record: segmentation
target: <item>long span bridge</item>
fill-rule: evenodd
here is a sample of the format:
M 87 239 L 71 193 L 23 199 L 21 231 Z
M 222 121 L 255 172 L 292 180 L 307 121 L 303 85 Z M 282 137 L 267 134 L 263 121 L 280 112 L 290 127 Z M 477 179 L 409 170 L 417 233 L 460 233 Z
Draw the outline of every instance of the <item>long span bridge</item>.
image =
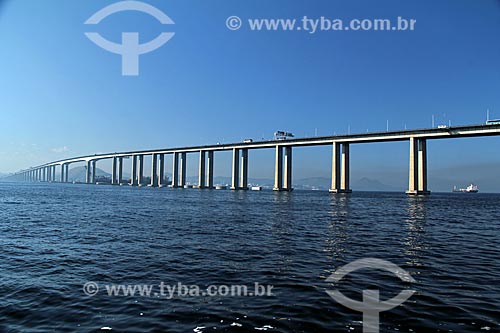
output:
M 424 195 L 430 193 L 427 186 L 427 140 L 500 135 L 500 124 L 477 125 L 366 133 L 358 134 L 312 137 L 281 140 L 246 142 L 137 151 L 119 152 L 76 157 L 52 162 L 22 170 L 13 175 L 13 179 L 28 182 L 56 182 L 56 168 L 60 168 L 60 182 L 68 182 L 69 165 L 82 162 L 86 164 L 86 184 L 96 184 L 96 163 L 103 160 L 112 160 L 112 185 L 119 185 L 122 179 L 124 158 L 132 158 L 130 186 L 144 185 L 144 156 L 152 156 L 151 181 L 149 186 L 156 187 L 170 186 L 183 188 L 186 183 L 186 172 L 187 154 L 192 153 L 199 154 L 199 166 L 198 189 L 213 188 L 214 170 L 214 153 L 218 151 L 233 151 L 231 190 L 246 190 L 248 182 L 248 151 L 256 149 L 275 149 L 275 170 L 274 191 L 292 191 L 292 152 L 294 147 L 332 145 L 332 171 L 330 193 L 350 193 L 350 145 L 355 144 L 379 142 L 409 141 L 409 177 L 407 193 L 411 195 Z M 170 184 L 165 184 L 164 172 L 165 168 L 165 155 L 173 155 L 172 179 Z

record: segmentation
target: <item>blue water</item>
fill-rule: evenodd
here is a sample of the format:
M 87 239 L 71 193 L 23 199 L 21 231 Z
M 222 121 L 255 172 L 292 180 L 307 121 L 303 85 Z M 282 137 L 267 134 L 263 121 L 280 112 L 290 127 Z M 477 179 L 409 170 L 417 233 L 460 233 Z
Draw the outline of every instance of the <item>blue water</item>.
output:
M 354 193 L 350 195 L 332 195 L 324 192 L 296 191 L 291 193 L 245 192 L 186 189 L 163 189 L 53 184 L 0 184 L 0 332 L 101 332 L 108 328 L 116 332 L 302 332 L 362 332 L 362 314 L 336 303 L 325 291 L 337 288 L 351 298 L 360 300 L 363 289 L 381 289 L 381 299 L 387 299 L 408 288 L 417 291 L 408 301 L 380 316 L 381 332 L 500 332 L 500 195 L 433 194 L 426 198 L 415 198 L 396 193 Z M 206 286 L 211 285 L 273 285 L 273 296 L 255 297 L 184 297 L 110 296 L 102 289 L 94 297 L 85 295 L 81 287 L 90 280 L 101 286 L 115 284 L 177 284 Z M 333 285 L 324 281 L 335 269 L 355 260 L 369 257 L 389 260 L 409 272 L 417 282 L 403 282 L 390 273 L 376 270 L 364 270 L 352 273 L 339 284 Z

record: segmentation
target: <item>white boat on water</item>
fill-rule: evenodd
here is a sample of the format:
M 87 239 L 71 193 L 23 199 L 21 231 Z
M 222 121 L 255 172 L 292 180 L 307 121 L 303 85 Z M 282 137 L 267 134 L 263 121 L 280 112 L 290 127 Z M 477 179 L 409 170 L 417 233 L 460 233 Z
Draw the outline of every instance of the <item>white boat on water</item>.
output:
M 253 191 L 260 191 L 262 190 L 262 186 L 252 186 L 251 189 Z
M 461 188 L 459 189 L 455 186 L 454 185 L 453 192 L 468 193 L 478 193 L 478 188 L 476 185 L 472 184 L 471 184 L 466 188 Z

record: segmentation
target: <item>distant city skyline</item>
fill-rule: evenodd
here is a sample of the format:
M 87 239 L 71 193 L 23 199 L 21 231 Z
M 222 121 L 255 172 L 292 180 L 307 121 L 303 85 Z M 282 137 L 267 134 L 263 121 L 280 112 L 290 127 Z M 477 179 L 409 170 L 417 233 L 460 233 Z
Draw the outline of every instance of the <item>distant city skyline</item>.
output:
M 53 160 L 95 153 L 240 141 L 247 138 L 270 139 L 275 130 L 292 131 L 297 137 L 379 131 L 399 129 L 431 127 L 433 114 L 437 125 L 451 121 L 451 125 L 484 123 L 489 108 L 491 118 L 500 118 L 500 46 L 498 42 L 500 5 L 497 0 L 475 1 L 367 1 L 267 2 L 145 1 L 168 14 L 176 24 L 166 28 L 147 15 L 131 12 L 117 13 L 91 28 L 117 43 L 123 31 L 138 31 L 144 43 L 166 30 L 176 32 L 175 37 L 161 48 L 140 58 L 140 76 L 122 77 L 120 56 L 105 51 L 88 40 L 83 33 L 90 29 L 83 23 L 95 12 L 114 1 L 73 2 L 70 7 L 63 0 L 49 0 L 44 2 L 4 1 L 0 7 L 0 38 L 4 46 L 0 56 L 0 99 L 2 107 L 0 127 L 0 172 L 8 173 Z M 327 17 L 347 19 L 376 17 L 393 19 L 400 16 L 417 19 L 415 31 L 385 32 L 377 31 L 304 33 L 280 31 L 228 30 L 225 19 L 232 14 L 242 18 Z M 439 170 L 453 170 L 500 164 L 497 152 L 500 138 L 476 138 L 463 140 L 429 142 L 429 174 L 431 190 L 433 173 Z M 353 179 L 367 177 L 389 183 L 391 172 L 407 173 L 407 143 L 353 145 L 351 152 Z M 294 178 L 329 177 L 331 165 L 331 151 L 325 147 L 297 150 L 294 161 Z M 250 154 L 251 177 L 268 178 L 272 173 L 273 150 Z M 230 175 L 230 154 L 216 154 L 216 175 Z M 197 168 L 194 156 L 188 158 L 188 173 L 193 174 Z M 388 170 L 387 175 L 381 171 L 369 176 L 368 170 Z

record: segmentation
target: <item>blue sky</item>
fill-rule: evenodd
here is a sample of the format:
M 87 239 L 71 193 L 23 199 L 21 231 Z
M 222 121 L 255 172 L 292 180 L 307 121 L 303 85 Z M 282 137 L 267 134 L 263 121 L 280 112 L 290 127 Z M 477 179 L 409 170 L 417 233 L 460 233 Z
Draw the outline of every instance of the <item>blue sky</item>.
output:
M 401 1 L 397 0 L 337 1 L 239 1 L 219 0 L 145 1 L 165 12 L 176 24 L 164 27 L 149 15 L 136 12 L 116 13 L 95 26 L 85 26 L 84 21 L 101 8 L 116 1 L 4 0 L 0 6 L 0 172 L 9 172 L 55 159 L 92 153 L 237 141 L 247 138 L 270 138 L 277 129 L 292 131 L 298 136 L 346 133 L 349 125 L 352 133 L 386 129 L 386 119 L 392 129 L 430 127 L 433 113 L 437 123 L 467 124 L 484 122 L 488 107 L 493 117 L 500 118 L 500 0 L 480 0 Z M 339 18 L 346 21 L 355 18 L 387 18 L 393 20 L 399 16 L 417 19 L 416 31 L 297 32 L 254 32 L 245 26 L 236 32 L 226 29 L 225 20 L 235 14 L 244 20 L 252 18 Z M 430 143 L 429 148 L 429 167 L 441 168 L 478 163 L 500 163 L 497 151 L 500 137 Z M 84 36 L 87 31 L 98 32 L 108 39 L 119 43 L 122 32 L 139 32 L 141 42 L 147 42 L 163 31 L 176 32 L 174 38 L 156 51 L 140 56 L 140 76 L 122 77 L 120 56 L 101 49 Z M 407 169 L 407 145 L 400 143 L 356 146 L 352 152 L 353 168 L 360 176 L 365 169 Z M 296 155 L 294 177 L 325 176 L 329 174 L 330 158 L 328 149 L 312 149 Z M 272 172 L 271 152 L 255 154 L 255 176 L 266 176 Z

